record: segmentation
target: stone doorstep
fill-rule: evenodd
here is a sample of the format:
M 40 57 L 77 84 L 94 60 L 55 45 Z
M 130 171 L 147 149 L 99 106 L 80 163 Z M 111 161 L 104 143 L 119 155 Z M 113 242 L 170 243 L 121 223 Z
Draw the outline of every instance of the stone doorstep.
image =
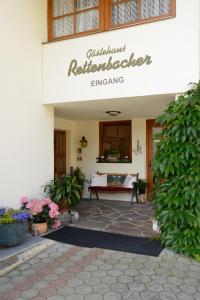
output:
M 41 241 L 36 244 L 32 245 L 29 247 L 23 250 L 15 255 L 12 255 L 7 257 L 0 262 L 0 277 L 11 271 L 15 268 L 37 255 L 57 242 L 50 240 L 43 240 L 45 241 Z

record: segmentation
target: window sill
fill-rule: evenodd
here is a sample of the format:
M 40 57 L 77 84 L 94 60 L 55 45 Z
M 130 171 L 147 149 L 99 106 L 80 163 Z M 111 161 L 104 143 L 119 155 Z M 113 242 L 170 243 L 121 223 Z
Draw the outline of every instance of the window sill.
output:
M 95 163 L 132 163 L 132 160 L 120 160 L 116 161 L 104 160 L 99 160 Z

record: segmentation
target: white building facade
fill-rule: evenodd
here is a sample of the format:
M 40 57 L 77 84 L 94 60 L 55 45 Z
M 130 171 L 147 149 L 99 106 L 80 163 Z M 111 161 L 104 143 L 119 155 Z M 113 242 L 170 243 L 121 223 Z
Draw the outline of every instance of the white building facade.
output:
M 153 145 L 149 136 L 149 125 L 165 108 L 167 104 L 189 88 L 189 83 L 200 81 L 200 0 L 124 1 L 90 1 L 90 5 L 80 1 L 80 7 L 70 11 L 70 2 L 73 7 L 74 1 L 16 0 L 0 0 L 1 44 L 1 78 L 0 82 L 1 114 L 0 120 L 1 126 L 0 187 L 0 205 L 18 206 L 23 195 L 30 197 L 41 197 L 41 185 L 54 177 L 54 130 L 66 133 L 65 162 L 66 173 L 72 167 L 81 167 L 88 180 L 94 172 L 125 173 L 139 173 L 140 178 L 152 180 L 151 168 Z M 110 162 L 96 159 L 105 154 L 101 139 L 100 122 L 117 122 L 131 120 L 131 133 L 127 148 L 126 158 L 122 157 L 120 162 Z M 80 141 L 84 135 L 89 144 L 80 151 Z M 105 111 L 121 111 L 117 117 L 109 116 Z M 83 196 L 88 198 L 87 185 Z M 118 195 L 119 200 L 127 197 Z M 131 15 L 126 16 L 127 10 Z M 105 198 L 113 197 L 105 195 Z

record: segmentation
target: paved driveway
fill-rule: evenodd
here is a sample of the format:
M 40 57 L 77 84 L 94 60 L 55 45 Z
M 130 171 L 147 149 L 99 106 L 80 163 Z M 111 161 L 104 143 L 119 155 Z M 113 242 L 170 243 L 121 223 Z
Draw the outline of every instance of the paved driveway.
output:
M 41 300 L 45 299 L 58 300 L 121 300 L 153 299 L 151 300 L 164 299 L 200 300 L 200 264 L 189 259 L 187 259 L 164 250 L 158 258 L 101 249 L 91 249 L 71 246 L 66 244 L 56 243 L 43 252 L 20 266 L 13 271 L 0 278 L 0 300 L 9 300 L 13 299 L 17 300 L 30 299 Z

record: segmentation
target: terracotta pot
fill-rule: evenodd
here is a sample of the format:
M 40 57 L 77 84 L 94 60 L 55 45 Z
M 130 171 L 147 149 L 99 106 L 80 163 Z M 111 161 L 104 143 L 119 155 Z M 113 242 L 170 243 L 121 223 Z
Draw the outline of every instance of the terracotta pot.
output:
M 68 210 L 70 207 L 69 203 L 67 202 L 63 199 L 59 202 L 58 207 L 59 205 L 59 210 L 61 213 L 64 212 L 68 211 Z
M 39 234 L 42 234 L 46 232 L 48 228 L 46 221 L 45 223 L 33 223 L 32 226 L 32 230 L 34 233 L 34 228 L 36 228 Z

